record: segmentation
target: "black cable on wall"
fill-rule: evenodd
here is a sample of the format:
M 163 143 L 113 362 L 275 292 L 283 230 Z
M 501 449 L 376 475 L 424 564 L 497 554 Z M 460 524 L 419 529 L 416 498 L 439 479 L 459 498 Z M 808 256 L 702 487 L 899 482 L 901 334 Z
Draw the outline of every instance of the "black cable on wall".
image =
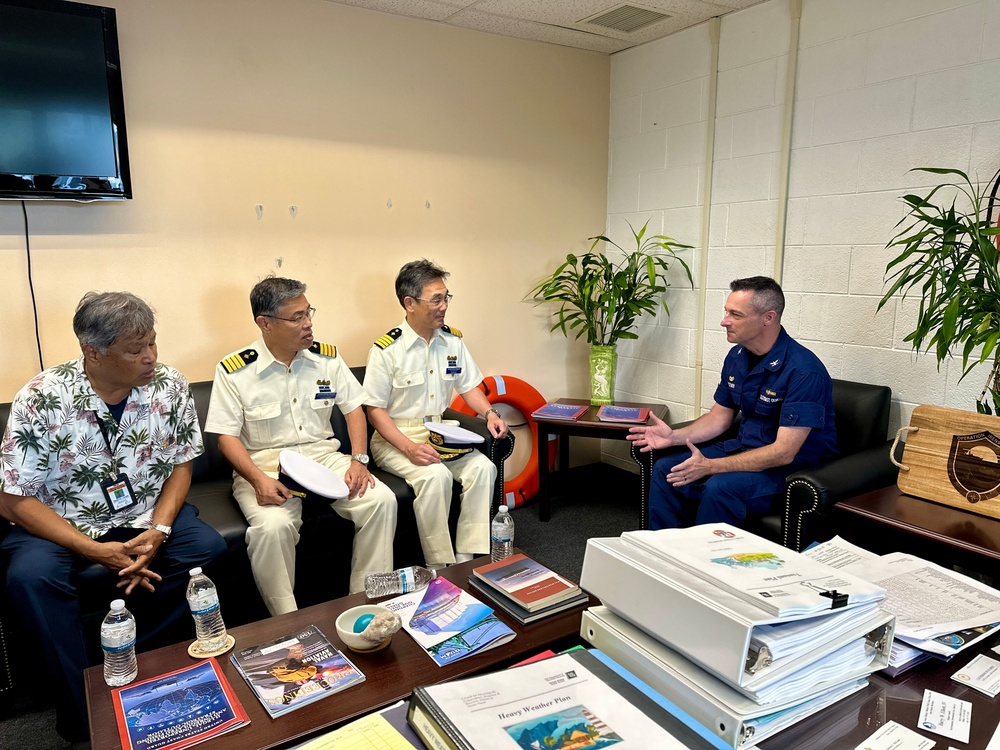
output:
M 30 236 L 28 218 L 26 210 L 26 203 L 23 199 L 21 202 L 24 219 L 25 242 L 27 265 L 27 274 L 31 301 L 38 358 L 40 370 L 44 370 L 42 351 L 40 340 L 39 325 L 36 299 L 33 284 L 30 245 Z

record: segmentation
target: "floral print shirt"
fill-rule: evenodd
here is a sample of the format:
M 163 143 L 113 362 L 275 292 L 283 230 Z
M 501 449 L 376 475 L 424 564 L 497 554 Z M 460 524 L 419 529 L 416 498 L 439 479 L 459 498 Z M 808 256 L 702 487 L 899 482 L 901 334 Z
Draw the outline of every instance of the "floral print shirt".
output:
M 176 465 L 190 461 L 204 451 L 195 405 L 185 378 L 176 369 L 157 363 L 153 380 L 146 386 L 131 389 L 119 424 L 101 398 L 94 391 L 84 371 L 82 358 L 44 370 L 19 391 L 11 406 L 10 417 L 0 445 L 0 489 L 12 495 L 36 497 L 79 530 L 95 539 L 115 527 L 147 528 L 163 485 Z M 129 479 L 138 504 L 115 513 L 110 509 L 100 483 L 123 472 Z M 103 435 L 97 420 L 102 420 L 108 440 Z

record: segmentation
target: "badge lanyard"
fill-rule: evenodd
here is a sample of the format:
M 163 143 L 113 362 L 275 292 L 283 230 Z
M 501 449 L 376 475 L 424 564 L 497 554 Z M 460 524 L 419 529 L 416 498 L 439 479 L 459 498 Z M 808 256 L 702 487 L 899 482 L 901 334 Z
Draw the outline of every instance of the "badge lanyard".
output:
M 122 511 L 137 505 L 138 501 L 127 475 L 123 472 L 119 472 L 117 476 L 107 478 L 100 483 L 107 504 L 112 514 Z M 95 410 L 94 414 L 100 431 L 104 439 L 110 455 L 113 460 L 115 453 L 104 420 L 101 414 Z

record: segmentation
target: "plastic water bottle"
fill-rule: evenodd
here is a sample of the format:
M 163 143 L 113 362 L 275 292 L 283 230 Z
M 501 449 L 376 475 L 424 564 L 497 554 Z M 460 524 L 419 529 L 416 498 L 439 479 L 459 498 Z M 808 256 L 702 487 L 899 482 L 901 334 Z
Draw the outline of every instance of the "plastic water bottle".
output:
M 137 675 L 137 663 L 135 650 L 136 638 L 136 621 L 132 614 L 126 609 L 124 600 L 118 599 L 111 602 L 110 610 L 102 622 L 100 631 L 104 662 L 104 677 L 107 685 L 114 687 L 125 685 L 133 681 Z
M 189 571 L 190 576 L 186 596 L 195 624 L 197 640 L 202 651 L 213 652 L 223 648 L 227 640 L 227 631 L 222 617 L 217 590 L 212 581 L 203 574 L 201 567 L 195 567 Z
M 514 523 L 506 505 L 500 505 L 497 513 L 491 523 L 491 561 L 496 562 L 511 556 L 513 552 L 514 542 Z
M 412 566 L 387 573 L 373 574 L 368 575 L 365 580 L 366 594 L 368 598 L 376 598 L 388 595 L 408 593 L 425 588 L 437 576 L 434 570 L 419 566 Z

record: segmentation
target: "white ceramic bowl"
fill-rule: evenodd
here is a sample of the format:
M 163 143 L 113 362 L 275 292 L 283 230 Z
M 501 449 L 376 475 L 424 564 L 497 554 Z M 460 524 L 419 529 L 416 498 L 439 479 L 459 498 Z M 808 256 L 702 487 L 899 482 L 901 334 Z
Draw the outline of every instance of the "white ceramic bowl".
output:
M 379 644 L 372 644 L 369 640 L 362 638 L 360 634 L 354 632 L 354 626 L 357 620 L 364 615 L 374 615 L 391 612 L 387 608 L 381 605 L 361 605 L 347 610 L 338 617 L 335 623 L 337 634 L 347 647 L 353 651 L 361 653 L 371 653 L 386 647 L 391 640 L 391 636 Z

